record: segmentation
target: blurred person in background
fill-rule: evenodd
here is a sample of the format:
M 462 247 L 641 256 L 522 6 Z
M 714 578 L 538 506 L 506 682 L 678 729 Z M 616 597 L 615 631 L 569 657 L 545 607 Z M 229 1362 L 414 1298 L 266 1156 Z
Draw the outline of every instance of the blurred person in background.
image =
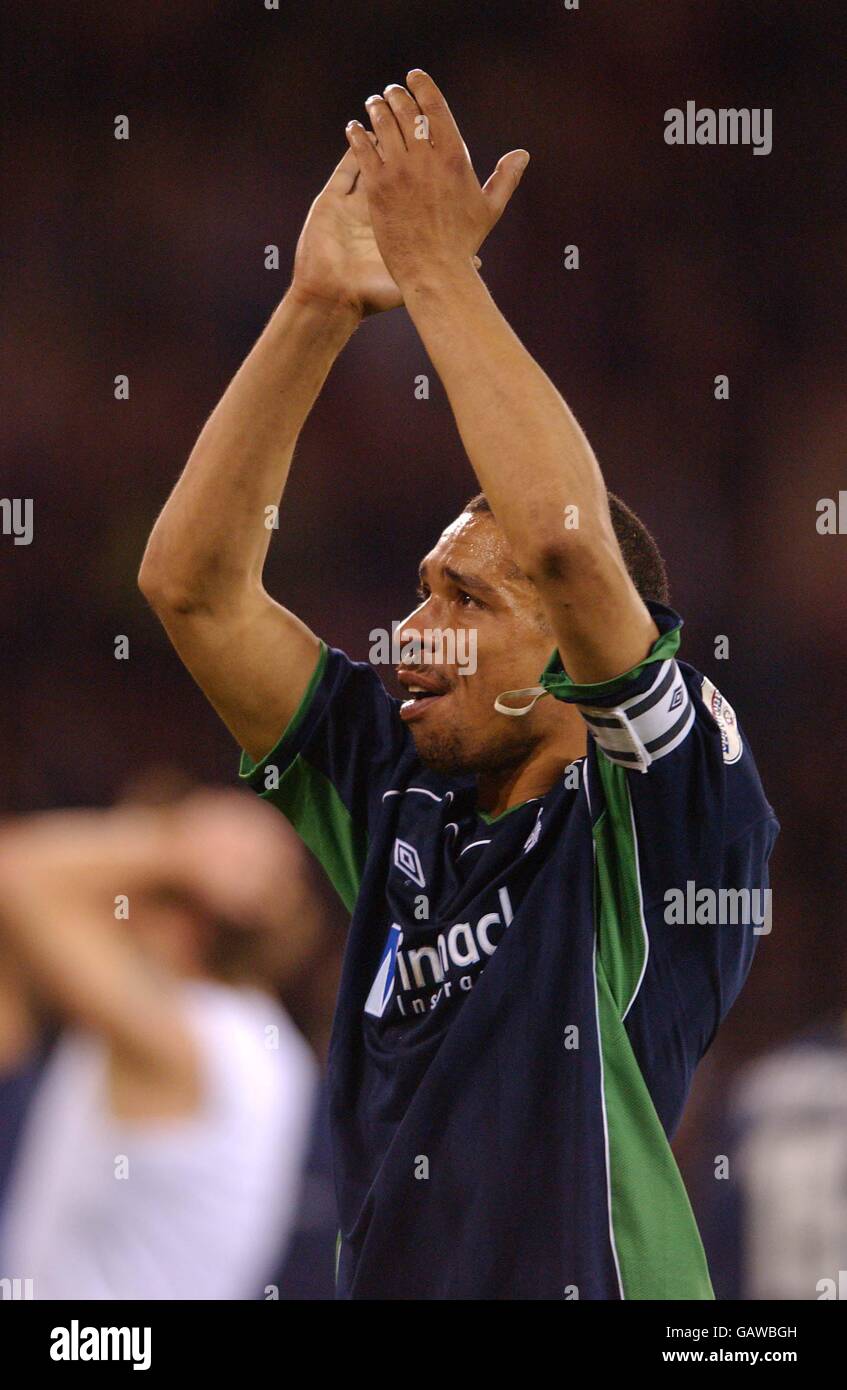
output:
M 847 1011 L 826 1018 L 741 1068 L 727 1094 L 716 1095 L 707 1130 L 699 1146 L 693 1194 L 718 1298 L 750 1300 L 830 1300 L 847 1298 Z
M 111 811 L 57 811 L 0 826 L 0 941 L 5 963 L 0 988 L 0 1064 L 30 1098 L 14 1147 L 0 1223 L 0 1277 L 31 1282 L 34 1298 L 228 1299 L 256 1297 L 287 1244 L 296 1210 L 317 1090 L 318 1066 L 313 1050 L 276 997 L 277 986 L 295 979 L 320 946 L 322 927 L 301 848 L 275 817 L 235 791 L 199 790 L 171 806 L 123 805 Z M 62 1024 L 33 1088 L 43 1030 L 36 1025 L 46 1014 Z

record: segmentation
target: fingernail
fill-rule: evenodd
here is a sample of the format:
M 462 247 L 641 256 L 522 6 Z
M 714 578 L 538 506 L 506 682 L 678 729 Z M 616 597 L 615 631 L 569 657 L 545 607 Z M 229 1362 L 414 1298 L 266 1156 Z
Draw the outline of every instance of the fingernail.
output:
M 515 163 L 520 173 L 525 169 L 530 161 L 530 154 L 524 151 L 520 153 Z

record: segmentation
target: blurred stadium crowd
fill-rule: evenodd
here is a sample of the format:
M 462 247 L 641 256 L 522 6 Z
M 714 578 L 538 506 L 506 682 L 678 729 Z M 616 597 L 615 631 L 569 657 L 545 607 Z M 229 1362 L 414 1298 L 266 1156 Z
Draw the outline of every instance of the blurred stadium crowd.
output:
M 364 100 L 416 64 L 432 71 L 452 103 L 480 175 L 486 177 L 499 155 L 520 144 L 532 153 L 520 191 L 482 253 L 482 272 L 508 319 L 577 412 L 612 486 L 653 529 L 667 558 L 674 604 L 686 619 L 682 655 L 714 679 L 740 714 L 783 829 L 772 867 L 773 932 L 761 944 L 747 989 L 703 1064 L 676 1147 L 713 1263 L 718 1293 L 789 1296 L 799 1246 L 812 1267 L 847 1267 L 847 949 L 843 848 L 847 787 L 837 757 L 847 747 L 847 537 L 819 535 L 816 504 L 846 488 L 844 85 L 838 80 L 843 17 L 835 2 L 811 6 L 789 0 L 584 0 L 579 9 L 430 2 L 423 10 L 390 0 L 267 10 L 259 0 L 83 6 L 49 10 L 8 0 L 2 496 L 34 499 L 34 537 L 29 547 L 0 536 L 0 644 L 5 695 L 0 703 L 0 815 L 150 798 L 135 780 L 234 783 L 238 752 L 180 665 L 135 586 L 146 536 L 201 426 L 287 284 L 287 273 L 305 211 L 344 149 L 343 128 Z M 402 310 L 364 325 L 344 353 L 302 438 L 265 582 L 276 596 L 352 657 L 365 658 L 371 628 L 385 627 L 408 610 L 419 557 L 475 486 L 443 393 Z M 314 1123 L 314 1154 L 282 1247 L 295 1262 L 276 1276 L 282 1296 L 331 1297 L 333 1224 L 319 1102 Z M 742 148 L 680 148 L 663 144 L 663 111 L 693 99 L 706 106 L 772 106 L 775 149 L 766 159 Z M 344 919 L 322 884 L 310 880 L 326 967 L 318 1000 L 301 970 L 266 980 L 321 1058 Z M 747 1211 L 771 1211 L 792 1191 L 792 1238 L 767 1246 L 749 1213 L 737 1224 L 744 1194 L 714 1180 L 715 1157 L 733 1147 L 752 1185 L 758 1164 L 750 1125 L 770 1126 L 765 1143 L 785 1154 Z M 0 1213 L 13 1183 L 40 1068 L 8 1064 L 1 1094 Z M 732 1231 L 758 1232 L 754 1275 Z M 822 1218 L 808 1194 L 832 1188 L 832 1205 Z M 414 377 L 428 371 L 429 400 L 415 399 Z M 129 116 L 129 141 L 113 138 L 115 116 Z M 730 378 L 728 401 L 715 401 L 714 376 Z M 579 246 L 579 271 L 564 269 L 564 248 Z M 129 376 L 129 400 L 115 400 L 118 373 Z M 267 246 L 279 246 L 280 270 L 265 268 Z M 715 661 L 715 638 L 727 636 L 730 657 Z M 115 659 L 115 638 L 129 637 L 129 659 Z M 812 1029 L 802 1045 L 766 1056 Z

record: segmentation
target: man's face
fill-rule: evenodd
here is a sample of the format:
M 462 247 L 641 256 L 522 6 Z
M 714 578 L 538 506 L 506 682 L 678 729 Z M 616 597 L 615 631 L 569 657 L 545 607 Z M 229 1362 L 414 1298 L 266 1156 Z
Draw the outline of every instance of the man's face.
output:
M 421 761 L 444 775 L 500 772 L 520 765 L 560 732 L 562 711 L 546 698 L 527 716 L 513 719 L 494 710 L 494 699 L 504 691 L 536 685 L 556 643 L 545 621 L 538 592 L 514 563 L 501 530 L 490 513 L 462 514 L 447 528 L 420 566 L 420 604 L 397 630 L 402 643 L 421 642 L 421 652 L 404 656 L 397 675 L 408 696 L 400 715 L 408 723 Z M 414 695 L 416 686 L 422 686 L 426 694 Z

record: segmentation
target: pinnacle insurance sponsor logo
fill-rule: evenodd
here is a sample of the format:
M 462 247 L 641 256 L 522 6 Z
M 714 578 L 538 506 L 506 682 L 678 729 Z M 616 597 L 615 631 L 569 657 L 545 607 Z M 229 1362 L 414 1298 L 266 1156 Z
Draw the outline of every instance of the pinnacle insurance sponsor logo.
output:
M 407 1017 L 432 1011 L 456 992 L 469 992 L 487 960 L 492 955 L 514 915 L 508 891 L 504 885 L 497 891 L 501 911 L 485 913 L 476 923 L 460 922 L 437 934 L 434 943 L 415 947 L 403 947 L 403 929 L 395 923 L 391 925 L 374 981 L 364 1007 L 367 1014 L 378 1018 L 383 1016 L 393 998 L 400 1016 Z

